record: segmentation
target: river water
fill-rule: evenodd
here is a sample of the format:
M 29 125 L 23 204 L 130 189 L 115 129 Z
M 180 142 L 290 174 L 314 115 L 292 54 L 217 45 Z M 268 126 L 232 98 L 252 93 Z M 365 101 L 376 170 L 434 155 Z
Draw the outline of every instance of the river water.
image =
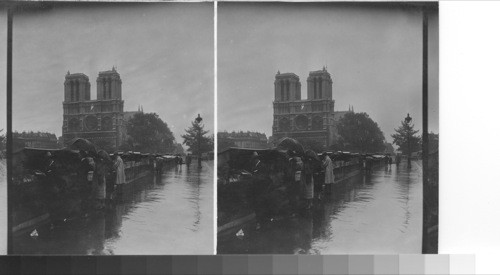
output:
M 404 163 L 397 168 L 394 164 L 388 168 L 383 166 L 375 168 L 372 175 L 358 175 L 338 184 L 333 190 L 331 194 L 323 198 L 322 203 L 318 203 L 315 209 L 281 221 L 275 221 L 257 230 L 255 224 L 251 223 L 234 230 L 242 229 L 244 236 L 237 237 L 234 231 L 219 236 L 217 249 L 219 254 L 241 254 L 245 253 L 254 254 L 392 254 L 421 253 L 422 241 L 423 200 L 422 193 L 422 170 L 420 164 L 414 161 L 412 167 L 409 171 Z
M 65 221 L 54 225 L 50 222 L 36 227 L 40 235 L 36 238 L 29 237 L 31 230 L 15 235 L 13 249 L 15 254 L 82 254 L 89 255 L 158 254 L 213 254 L 214 250 L 213 179 L 213 162 L 207 162 L 200 171 L 195 164 L 189 168 L 185 165 L 167 168 L 159 178 L 150 178 L 142 184 L 138 184 L 131 192 L 127 192 L 127 196 L 111 210 L 95 213 L 86 218 Z

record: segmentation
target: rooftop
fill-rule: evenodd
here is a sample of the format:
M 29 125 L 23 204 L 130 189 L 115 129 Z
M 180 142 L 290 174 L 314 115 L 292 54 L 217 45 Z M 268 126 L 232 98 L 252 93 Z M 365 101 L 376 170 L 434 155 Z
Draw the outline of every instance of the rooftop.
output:
M 88 80 L 89 79 L 88 76 L 82 73 L 74 73 L 72 74 L 68 71 L 66 75 L 66 78 L 82 78 L 82 77 Z
M 299 79 L 299 77 L 294 73 L 280 73 L 280 71 L 278 71 L 276 75 L 276 78 L 290 78 L 290 77 Z
M 117 72 L 115 67 L 113 66 L 111 70 L 104 71 L 100 71 L 99 74 L 100 75 L 108 75 L 112 74 L 115 75 L 119 75 L 119 73 Z
M 330 76 L 330 75 L 326 69 L 326 67 L 322 67 L 324 68 L 321 70 L 314 71 L 310 71 L 309 73 L 310 77 L 312 75 L 326 75 Z

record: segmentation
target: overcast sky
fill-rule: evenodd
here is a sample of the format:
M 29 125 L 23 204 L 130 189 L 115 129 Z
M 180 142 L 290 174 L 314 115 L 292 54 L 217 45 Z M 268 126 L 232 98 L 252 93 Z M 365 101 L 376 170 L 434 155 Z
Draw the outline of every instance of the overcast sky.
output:
M 91 82 L 91 98 L 96 99 L 96 79 L 99 71 L 109 70 L 115 65 L 122 78 L 122 93 L 125 111 L 136 111 L 141 104 L 145 112 L 156 112 L 166 122 L 175 135 L 177 142 L 182 142 L 181 135 L 200 112 L 206 128 L 212 135 L 214 128 L 213 56 L 214 50 L 213 3 L 74 4 L 19 14 L 14 16 L 13 75 L 13 130 L 48 131 L 60 136 L 62 131 L 63 111 L 63 85 L 67 71 L 85 73 Z
M 361 5 L 298 3 L 218 3 L 218 130 L 253 130 L 272 135 L 272 102 L 274 98 L 274 78 L 279 69 L 281 73 L 292 72 L 299 76 L 302 86 L 302 99 L 306 97 L 307 78 L 309 71 L 320 70 L 325 65 L 333 78 L 333 95 L 336 111 L 348 110 L 349 105 L 353 105 L 356 112 L 365 112 L 378 123 L 388 140 L 392 142 L 390 136 L 409 112 L 417 129 L 422 129 L 422 13 L 405 9 L 384 7 L 372 8 Z M 438 37 L 437 14 L 431 18 L 429 34 L 430 80 L 429 89 L 430 101 L 429 131 L 438 132 Z

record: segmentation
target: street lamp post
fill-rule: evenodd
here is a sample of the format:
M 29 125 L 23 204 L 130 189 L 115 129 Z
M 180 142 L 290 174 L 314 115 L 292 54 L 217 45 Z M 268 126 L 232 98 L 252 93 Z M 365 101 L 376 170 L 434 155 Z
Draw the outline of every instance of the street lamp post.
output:
M 411 147 L 410 136 L 410 132 L 409 128 L 407 134 L 408 150 L 408 168 L 411 168 Z M 412 120 L 408 112 L 406 119 L 405 117 L 405 122 L 407 123 L 408 127 L 410 126 L 409 125 Z
M 201 129 L 200 124 L 202 120 L 202 119 L 199 113 L 198 116 L 195 120 L 198 125 L 197 141 L 198 145 L 198 167 L 200 168 L 202 167 L 201 160 Z

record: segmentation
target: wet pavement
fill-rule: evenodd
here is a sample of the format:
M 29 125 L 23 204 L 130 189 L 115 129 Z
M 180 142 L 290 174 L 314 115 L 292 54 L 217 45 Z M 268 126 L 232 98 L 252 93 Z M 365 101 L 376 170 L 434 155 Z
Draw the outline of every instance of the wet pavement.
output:
M 330 195 L 324 197 L 321 203 L 317 203 L 314 210 L 305 211 L 293 217 L 278 221 L 273 221 L 257 230 L 255 223 L 249 223 L 232 231 L 219 235 L 217 248 L 218 254 L 355 254 L 392 254 L 421 253 L 422 245 L 422 209 L 423 205 L 422 188 L 422 169 L 418 162 L 413 162 L 412 169 L 408 170 L 405 164 L 401 164 L 398 169 L 394 163 L 390 168 L 383 166 L 374 168 L 372 176 L 358 175 L 337 184 Z M 235 236 L 240 228 L 245 236 Z
M 186 165 L 167 168 L 160 177 L 150 177 L 140 184 L 136 184 L 133 189 L 126 193 L 122 201 L 109 210 L 95 213 L 86 218 L 65 221 L 54 225 L 50 222 L 37 227 L 39 235 L 36 239 L 29 236 L 31 230 L 18 234 L 14 238 L 14 254 L 74 254 L 95 255 L 112 254 L 116 255 L 133 254 L 213 254 L 214 234 L 213 195 L 213 162 L 203 163 L 203 167 L 200 171 L 193 163 L 189 169 Z

